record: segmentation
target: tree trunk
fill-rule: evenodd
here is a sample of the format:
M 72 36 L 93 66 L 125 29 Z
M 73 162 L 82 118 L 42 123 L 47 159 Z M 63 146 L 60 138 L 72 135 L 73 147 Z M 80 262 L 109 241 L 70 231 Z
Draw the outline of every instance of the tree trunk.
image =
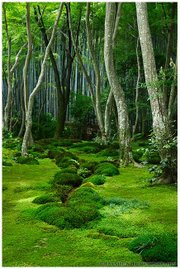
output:
M 120 156 L 120 160 L 123 164 L 127 164 L 131 161 L 130 146 L 130 140 L 129 121 L 127 108 L 124 93 L 122 88 L 119 82 L 115 69 L 113 54 L 112 40 L 114 31 L 115 23 L 114 18 L 115 20 L 116 14 L 116 4 L 114 3 L 106 3 L 106 9 L 105 26 L 104 49 L 104 53 L 105 65 L 108 78 L 110 86 L 114 96 L 116 104 L 118 116 L 118 130 L 119 134 Z
M 93 44 L 92 36 L 91 32 L 89 19 L 90 13 L 90 3 L 87 3 L 86 16 L 86 24 L 87 40 L 88 46 L 91 56 L 93 66 L 95 74 L 95 99 L 96 115 L 100 131 L 102 140 L 106 142 L 106 134 L 104 128 L 104 124 L 103 119 L 101 106 L 100 101 L 100 95 L 101 79 L 99 67 L 97 63 L 97 58 Z M 106 122 L 107 120 L 109 118 L 106 118 Z
M 153 121 L 153 130 L 158 148 L 161 159 L 162 162 L 166 162 L 172 154 L 171 149 L 165 146 L 168 142 L 169 139 L 172 139 L 172 135 L 170 131 L 170 126 L 168 121 L 167 112 L 164 101 L 162 89 L 158 88 L 158 81 L 155 60 L 152 42 L 150 30 L 148 20 L 147 7 L 147 3 L 141 2 L 137 2 L 136 5 L 137 19 L 140 41 L 143 61 L 144 69 L 146 84 L 148 92 L 150 99 L 151 108 Z M 170 183 L 174 181 L 174 176 L 172 176 L 171 165 L 169 168 L 169 176 L 166 169 L 163 180 Z
M 57 28 L 60 17 L 62 13 L 63 7 L 63 3 L 61 3 L 59 7 L 58 14 L 55 22 L 53 28 L 50 40 L 47 47 L 46 48 L 44 58 L 41 67 L 41 71 L 36 85 L 29 97 L 28 107 L 26 115 L 26 128 L 25 133 L 23 138 L 22 149 L 22 156 L 27 156 L 28 140 L 29 140 L 32 126 L 32 112 L 33 108 L 34 100 L 35 95 L 39 92 L 41 84 L 42 84 L 45 72 L 45 68 L 46 62 L 48 58 L 50 49 L 54 40 L 55 32 Z
M 136 85 L 136 89 L 135 104 L 136 111 L 135 116 L 135 122 L 133 128 L 133 137 L 136 131 L 138 122 L 139 114 L 139 107 L 138 103 L 139 91 L 139 84 L 141 72 L 139 71 L 141 71 L 140 68 L 140 62 L 138 50 L 139 48 L 139 38 L 137 39 L 136 54 L 137 62 L 138 72 Z

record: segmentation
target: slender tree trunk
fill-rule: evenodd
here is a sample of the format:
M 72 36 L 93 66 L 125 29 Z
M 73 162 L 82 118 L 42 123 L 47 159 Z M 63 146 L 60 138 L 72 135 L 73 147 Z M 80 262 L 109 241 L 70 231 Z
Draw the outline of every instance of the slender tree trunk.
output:
M 107 140 L 109 140 L 110 134 L 110 125 L 111 121 L 110 123 L 111 116 L 113 105 L 114 98 L 113 93 L 110 89 L 110 92 L 107 100 L 105 109 L 104 124 L 105 132 Z
M 28 142 L 32 126 L 32 113 L 34 101 L 34 99 L 37 93 L 39 92 L 41 84 L 42 84 L 45 72 L 45 68 L 46 62 L 48 58 L 50 49 L 52 45 L 59 20 L 61 16 L 63 8 L 63 3 L 61 3 L 59 7 L 58 14 L 55 22 L 53 28 L 50 40 L 47 47 L 46 48 L 44 58 L 41 67 L 41 71 L 36 85 L 29 97 L 28 107 L 26 115 L 26 128 L 25 133 L 23 138 L 22 149 L 22 156 L 27 156 L 27 152 Z
M 106 134 L 105 132 L 103 119 L 101 106 L 100 101 L 100 95 L 101 79 L 99 67 L 97 62 L 97 58 L 93 44 L 93 40 L 90 27 L 90 23 L 89 19 L 90 13 L 90 3 L 87 3 L 86 16 L 86 26 L 87 38 L 88 46 L 91 56 L 93 66 L 95 74 L 95 101 L 96 113 L 98 124 L 100 129 L 101 135 L 103 141 L 106 141 Z M 106 122 L 107 120 L 109 118 L 106 118 Z
M 127 108 L 124 93 L 122 88 L 119 82 L 115 69 L 113 54 L 112 40 L 114 31 L 115 23 L 114 18 L 115 20 L 116 14 L 116 4 L 114 3 L 106 3 L 106 9 L 105 26 L 104 49 L 104 53 L 105 65 L 108 78 L 110 86 L 114 96 L 116 104 L 118 116 L 118 126 L 120 150 L 120 161 L 124 163 L 125 164 L 129 163 L 131 158 L 130 153 L 130 138 L 129 121 Z
M 139 38 L 137 39 L 136 54 L 137 61 L 138 73 L 136 85 L 136 89 L 135 102 L 136 113 L 135 114 L 135 122 L 133 128 L 133 137 L 136 131 L 138 122 L 139 114 L 139 107 L 138 103 L 139 91 L 139 84 L 141 72 L 140 67 L 140 62 L 138 50 L 139 48 Z

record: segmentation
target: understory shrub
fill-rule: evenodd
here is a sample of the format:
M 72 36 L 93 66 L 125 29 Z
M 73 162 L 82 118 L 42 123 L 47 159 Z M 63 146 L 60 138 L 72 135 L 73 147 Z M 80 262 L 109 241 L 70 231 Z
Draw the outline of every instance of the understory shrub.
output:
M 161 160 L 159 155 L 158 151 L 153 149 L 150 149 L 146 151 L 145 156 L 147 160 L 148 163 L 153 164 L 159 164 Z
M 96 185 L 101 185 L 105 183 L 105 176 L 103 175 L 94 175 L 90 177 L 85 179 L 83 182 L 83 183 L 90 182 Z
M 35 198 L 32 202 L 38 204 L 44 204 L 52 202 L 58 202 L 59 198 L 58 200 L 58 197 L 57 197 L 52 194 L 44 194 L 46 195 L 39 196 Z
M 5 166 L 13 166 L 13 164 L 9 162 L 8 161 L 3 159 L 2 161 L 2 165 Z
M 74 187 L 78 187 L 82 182 L 82 181 L 81 177 L 76 174 L 70 173 L 64 173 L 61 171 L 57 172 L 54 176 L 54 178 L 51 182 L 54 186 L 59 185 L 69 185 Z
M 143 261 L 148 262 L 177 262 L 177 236 L 174 234 L 156 234 L 158 235 L 152 234 L 147 234 L 140 236 L 132 241 L 129 246 L 129 249 L 134 252 L 137 253 L 141 254 Z
M 27 157 L 19 156 L 21 157 L 17 157 L 15 160 L 16 162 L 22 164 L 35 165 L 39 165 L 39 161 L 33 157 Z
M 117 167 L 114 164 L 106 162 L 102 162 L 104 163 L 101 163 L 96 166 L 95 173 L 96 174 L 107 176 L 110 176 L 119 175 L 119 171 Z
M 136 150 L 134 150 L 132 151 L 133 159 L 137 162 L 141 162 L 141 157 L 143 156 L 145 149 L 141 148 L 140 148 Z

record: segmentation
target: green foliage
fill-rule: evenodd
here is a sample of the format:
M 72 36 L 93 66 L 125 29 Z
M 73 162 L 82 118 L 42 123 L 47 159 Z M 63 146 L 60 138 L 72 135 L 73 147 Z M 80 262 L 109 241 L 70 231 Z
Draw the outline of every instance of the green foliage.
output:
M 137 162 L 141 162 L 142 160 L 141 159 L 145 151 L 145 149 L 144 148 L 140 148 L 132 151 L 133 159 Z
M 42 115 L 41 115 L 39 119 L 34 118 L 32 128 L 33 135 L 36 140 L 45 138 L 49 138 L 53 137 L 55 130 L 57 122 L 56 123 L 55 117 L 54 119 L 50 113 Z
M 73 102 L 72 101 L 71 114 L 72 116 L 76 125 L 76 132 L 77 132 L 76 136 L 80 138 L 81 138 L 85 135 L 87 126 L 89 126 L 91 121 L 94 120 L 95 117 L 91 99 L 89 96 L 87 96 L 80 94 L 76 94 L 76 96 L 72 96 Z
M 51 182 L 54 186 L 59 185 L 69 185 L 75 187 L 79 186 L 80 185 L 82 181 L 81 177 L 76 174 L 70 173 L 64 173 L 61 171 L 57 172 L 54 176 L 54 178 Z
M 35 198 L 32 202 L 38 204 L 44 204 L 54 202 L 58 202 L 58 198 L 52 194 L 46 194 L 39 196 Z
M 19 138 L 15 138 L 11 136 L 13 135 L 9 135 L 8 138 L 4 139 L 3 140 L 3 146 L 4 148 L 13 149 L 20 150 L 21 148 L 21 139 Z
M 105 183 L 105 176 L 101 175 L 94 175 L 84 180 L 83 183 L 90 182 L 96 185 L 101 185 Z
M 8 159 L 3 159 L 2 161 L 2 165 L 5 166 L 11 166 L 14 165 L 6 160 Z
M 129 249 L 134 252 L 139 253 L 141 254 L 143 261 L 150 262 L 177 262 L 177 236 L 174 234 L 145 234 L 141 236 L 132 241 L 129 246 Z
M 27 157 L 19 156 L 21 157 L 17 157 L 15 160 L 16 162 L 22 164 L 35 165 L 39 165 L 38 159 L 37 161 L 34 157 Z
M 113 164 L 112 163 L 104 162 L 105 163 L 101 163 L 96 166 L 95 174 L 103 175 L 106 176 L 110 176 L 119 175 L 119 171 L 117 167 Z

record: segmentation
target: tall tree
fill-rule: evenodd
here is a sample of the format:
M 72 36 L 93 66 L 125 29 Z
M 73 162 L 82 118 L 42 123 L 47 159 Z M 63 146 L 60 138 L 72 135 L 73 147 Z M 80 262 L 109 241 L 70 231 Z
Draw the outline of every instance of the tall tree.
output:
M 161 161 L 165 163 L 171 159 L 173 153 L 171 147 L 166 144 L 173 140 L 172 139 L 173 135 L 171 132 L 171 122 L 168 116 L 171 110 L 171 106 L 167 109 L 164 101 L 162 88 L 159 86 L 153 47 L 148 19 L 147 7 L 147 3 L 141 2 L 136 3 L 137 19 L 140 41 L 143 61 L 144 69 L 146 84 L 150 100 L 153 122 L 153 130 L 158 147 L 161 159 Z M 176 169 L 170 165 L 164 171 L 163 175 L 162 180 L 170 183 L 176 181 L 176 171 L 172 172 Z M 176 87 L 172 86 L 170 96 L 174 95 L 172 96 L 174 101 L 176 97 L 175 90 Z M 170 97 L 169 102 L 169 104 L 172 103 Z M 172 84 L 174 85 L 174 80 Z
M 106 10 L 105 25 L 104 48 L 104 57 L 106 70 L 110 86 L 114 96 L 116 104 L 118 116 L 118 130 L 119 134 L 120 156 L 120 160 L 125 164 L 129 163 L 131 158 L 130 149 L 130 138 L 129 121 L 127 107 L 124 93 L 119 81 L 115 68 L 113 52 L 113 36 L 117 18 L 119 21 L 119 16 L 116 16 L 117 12 L 116 11 L 116 3 L 106 3 Z
M 13 77 L 14 71 L 18 64 L 20 55 L 25 45 L 22 46 L 18 52 L 16 56 L 16 58 L 14 63 L 12 66 L 11 59 L 11 51 L 12 43 L 11 38 L 9 34 L 8 24 L 7 20 L 6 11 L 6 7 L 4 2 L 3 5 L 3 11 L 5 26 L 7 40 L 8 46 L 8 51 L 7 70 L 7 78 L 8 92 L 6 105 L 4 111 L 4 128 L 8 130 L 9 130 L 10 126 L 10 122 L 11 114 L 13 99 L 12 91 L 13 83 Z
M 28 3 L 26 3 L 26 26 L 27 32 L 28 48 L 27 52 L 24 66 L 23 71 L 23 83 L 24 87 L 23 91 L 24 99 L 24 105 L 25 113 L 23 113 L 22 118 L 22 126 L 24 122 L 26 126 L 26 122 L 24 118 L 27 113 L 28 105 L 28 93 L 29 95 L 28 86 L 28 72 L 31 58 L 32 54 L 32 38 L 30 20 L 30 4 Z M 30 133 L 29 140 L 29 145 L 33 144 L 33 140 L 32 133 Z M 23 125 L 22 127 L 21 125 L 21 130 L 24 129 Z
M 57 91 L 58 108 L 57 119 L 57 125 L 55 133 L 55 137 L 57 138 L 61 137 L 64 130 L 64 128 L 66 117 L 67 107 L 69 102 L 70 90 L 70 82 L 71 78 L 72 66 L 75 54 L 74 56 L 72 53 L 72 44 L 71 35 L 69 29 L 69 22 L 67 18 L 67 26 L 66 24 L 67 36 L 69 38 L 62 38 L 62 41 L 64 41 L 64 60 L 66 57 L 67 61 L 63 61 L 63 65 L 60 71 L 56 62 L 52 49 L 50 49 L 49 55 L 54 73 L 56 89 Z M 41 11 L 40 6 L 37 6 L 37 8 L 34 7 L 34 11 L 36 20 L 39 27 L 41 31 L 45 46 L 47 46 L 49 41 L 47 35 L 46 30 L 43 19 L 43 15 Z M 66 12 L 66 16 L 68 16 L 67 14 Z
M 58 14 L 53 27 L 51 37 L 47 46 L 45 52 L 44 58 L 41 66 L 41 70 L 37 83 L 29 97 L 28 108 L 27 107 L 26 120 L 26 128 L 25 133 L 23 138 L 22 149 L 22 154 L 23 156 L 27 156 L 27 150 L 30 137 L 31 130 L 32 126 L 32 113 L 33 109 L 34 99 L 36 95 L 39 91 L 42 83 L 45 71 L 45 68 L 46 62 L 48 58 L 50 49 L 52 45 L 59 20 L 61 16 L 63 8 L 63 3 L 61 3 L 58 10 Z

